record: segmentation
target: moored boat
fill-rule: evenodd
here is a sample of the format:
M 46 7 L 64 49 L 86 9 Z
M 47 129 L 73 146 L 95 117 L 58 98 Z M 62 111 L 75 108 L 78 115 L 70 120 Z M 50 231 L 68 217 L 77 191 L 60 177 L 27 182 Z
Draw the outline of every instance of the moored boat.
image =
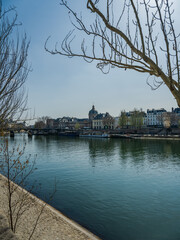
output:
M 109 138 L 110 136 L 111 135 L 104 133 L 106 134 L 84 134 L 78 135 L 81 137 L 94 138 Z

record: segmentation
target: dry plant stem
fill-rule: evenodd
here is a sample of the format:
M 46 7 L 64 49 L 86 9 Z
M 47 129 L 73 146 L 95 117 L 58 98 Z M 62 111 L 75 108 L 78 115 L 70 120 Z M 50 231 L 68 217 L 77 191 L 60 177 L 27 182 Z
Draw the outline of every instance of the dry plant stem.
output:
M 13 220 L 12 207 L 12 193 L 11 188 L 10 173 L 10 167 L 8 149 L 8 141 L 6 141 L 6 145 L 5 146 L 6 150 L 5 151 L 6 155 L 5 156 L 5 160 L 7 163 L 8 164 L 7 169 L 8 186 L 8 197 L 9 211 L 10 227 L 13 232 L 14 232 Z
M 27 187 L 27 182 L 26 181 L 28 177 L 34 170 L 34 160 L 30 166 L 30 157 L 28 157 L 24 160 L 22 159 L 24 154 L 25 146 L 23 149 L 19 149 L 21 148 L 14 146 L 10 151 L 9 146 L 8 139 L 5 138 L 3 144 L 1 144 L 0 150 L 1 160 L 0 158 L 1 163 L 1 165 L 0 163 L 2 173 L 7 177 L 7 186 L 8 194 L 7 192 L 8 202 L 8 214 L 10 227 L 13 232 L 15 232 L 17 227 L 18 222 L 21 217 L 30 206 L 29 196 L 28 192 L 22 192 L 18 199 L 14 200 L 14 194 L 16 194 L 18 190 L 18 185 L 15 184 L 11 181 L 13 181 L 20 185 L 20 186 Z
M 30 161 L 30 157 L 24 157 L 25 151 L 25 145 L 22 149 L 18 146 L 14 145 L 13 148 L 9 149 L 8 139 L 4 138 L 4 142 L 0 146 L 0 163 L 1 171 L 7 178 L 7 187 L 8 209 L 8 215 L 9 223 L 11 230 L 15 233 L 19 225 L 20 219 L 32 208 L 35 201 L 29 193 L 33 190 L 35 186 L 33 185 L 29 188 L 27 180 L 30 175 L 32 174 L 35 169 L 35 161 Z M 54 195 L 56 191 L 56 182 L 55 180 L 54 190 L 47 200 L 45 204 L 42 205 L 39 212 L 32 226 L 32 230 L 29 234 L 28 239 L 30 240 L 33 236 L 39 222 L 41 216 L 47 204 L 52 200 Z M 26 189 L 28 186 L 29 192 L 23 189 L 24 188 Z

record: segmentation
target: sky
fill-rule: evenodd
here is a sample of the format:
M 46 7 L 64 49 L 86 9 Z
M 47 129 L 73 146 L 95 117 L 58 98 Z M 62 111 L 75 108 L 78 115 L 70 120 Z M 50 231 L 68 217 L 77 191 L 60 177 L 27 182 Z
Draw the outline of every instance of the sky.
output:
M 145 110 L 155 108 L 164 108 L 171 111 L 171 107 L 177 107 L 176 102 L 165 85 L 161 86 L 158 90 L 154 91 L 147 85 L 146 80 L 148 75 L 139 73 L 132 70 L 111 69 L 110 74 L 104 74 L 96 68 L 96 62 L 90 64 L 79 58 L 69 58 L 59 55 L 52 55 L 45 51 L 44 46 L 46 39 L 51 36 L 48 47 L 53 48 L 57 42 L 61 42 L 69 31 L 73 29 L 68 16 L 67 10 L 59 4 L 59 0 L 3 0 L 3 6 L 6 10 L 10 6 L 15 6 L 18 14 L 18 21 L 23 24 L 19 30 L 21 33 L 25 32 L 30 40 L 30 45 L 28 59 L 29 64 L 32 69 L 28 76 L 26 84 L 26 88 L 28 92 L 28 105 L 31 115 L 35 112 L 35 117 L 48 116 L 55 118 L 66 116 L 84 118 L 88 117 L 88 113 L 94 103 L 97 111 L 101 113 L 108 112 L 113 116 L 119 116 L 121 110 L 131 111 L 135 108 Z M 72 1 L 72 6 L 83 12 L 83 0 Z

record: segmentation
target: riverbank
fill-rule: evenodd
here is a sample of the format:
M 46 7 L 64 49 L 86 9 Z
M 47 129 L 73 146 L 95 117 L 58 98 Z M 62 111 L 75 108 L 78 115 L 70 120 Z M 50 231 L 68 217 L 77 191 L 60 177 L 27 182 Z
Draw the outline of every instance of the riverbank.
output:
M 180 135 L 158 135 L 154 134 L 156 135 L 144 134 L 114 134 L 110 135 L 111 138 L 115 138 L 128 139 L 138 139 L 153 140 L 180 140 Z
M 111 138 L 126 138 L 137 139 L 135 138 L 144 139 L 180 139 L 180 129 L 176 128 L 167 129 L 163 128 L 150 128 L 134 129 L 128 128 L 126 129 L 115 129 L 117 130 L 110 129 L 94 130 L 96 129 L 83 130 L 85 129 L 77 130 L 71 130 L 51 129 L 32 129 L 28 131 L 28 136 L 37 135 L 42 135 L 46 136 L 51 135 L 56 135 L 64 137 L 64 136 L 69 137 L 86 137 L 90 138 L 90 137 L 94 138 L 97 137 L 102 138 L 106 137 Z
M 33 195 L 29 193 L 29 198 L 31 202 L 30 207 L 24 214 L 20 220 L 18 225 L 16 234 L 19 240 L 24 240 L 28 239 L 32 231 L 37 218 L 43 206 L 45 206 L 39 220 L 33 236 L 32 240 L 73 240 L 101 240 L 99 238 L 75 222 L 65 216 L 60 212 L 44 202 Z M 6 191 L 7 191 L 6 183 L 7 181 L 5 177 L 0 174 L 0 211 L 6 216 L 8 206 L 7 201 L 7 195 Z M 14 198 L 19 198 L 22 193 L 27 191 L 19 187 L 17 192 Z

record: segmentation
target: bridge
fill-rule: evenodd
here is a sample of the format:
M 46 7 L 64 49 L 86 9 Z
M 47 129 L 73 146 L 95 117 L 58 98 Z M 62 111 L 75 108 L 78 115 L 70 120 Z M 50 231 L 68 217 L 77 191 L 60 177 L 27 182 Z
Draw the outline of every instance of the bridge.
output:
M 44 129 L 34 128 L 25 127 L 23 128 L 7 128 L 6 127 L 5 132 L 9 132 L 11 137 L 14 137 L 15 132 L 22 132 L 22 131 L 27 133 L 29 137 L 35 135 L 52 135 L 69 136 L 80 136 L 78 135 L 82 132 L 78 130 L 73 130 L 61 129 L 57 128 L 59 129 L 42 128 Z

